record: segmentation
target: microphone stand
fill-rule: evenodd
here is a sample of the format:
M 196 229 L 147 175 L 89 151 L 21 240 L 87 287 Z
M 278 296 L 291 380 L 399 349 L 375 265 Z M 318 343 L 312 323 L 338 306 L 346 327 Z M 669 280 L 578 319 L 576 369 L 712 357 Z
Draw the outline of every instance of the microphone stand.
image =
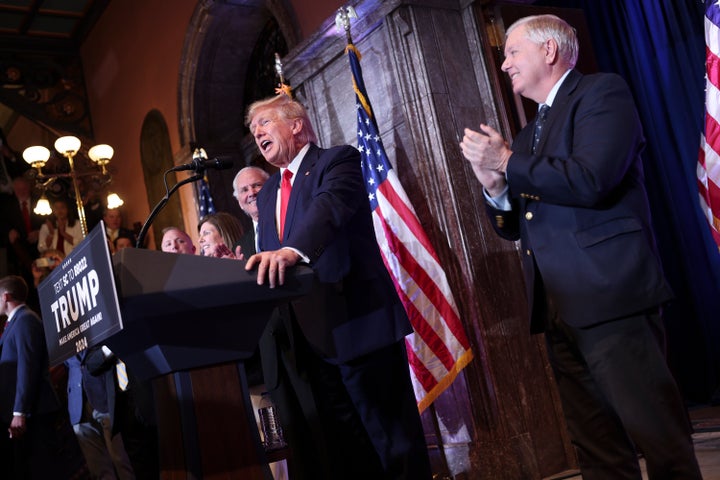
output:
M 196 174 L 177 183 L 170 189 L 167 188 L 167 173 L 175 170 L 172 169 L 165 172 L 165 178 L 166 194 L 156 205 L 145 222 L 137 238 L 136 244 L 136 248 L 143 248 L 144 238 L 152 222 L 169 200 L 170 196 L 180 187 L 188 183 L 197 181 L 203 178 L 202 172 L 196 172 Z

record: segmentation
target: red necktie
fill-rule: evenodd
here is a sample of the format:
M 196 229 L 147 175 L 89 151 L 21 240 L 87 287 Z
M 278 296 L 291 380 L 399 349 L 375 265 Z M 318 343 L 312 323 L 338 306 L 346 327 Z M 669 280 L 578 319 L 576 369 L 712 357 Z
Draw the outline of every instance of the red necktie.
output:
M 21 209 L 25 227 L 27 235 L 31 232 L 31 226 L 30 217 L 27 200 L 23 200 L 21 203 Z
M 288 169 L 286 169 L 283 174 L 281 182 L 280 207 L 279 237 L 281 241 L 283 238 L 284 226 L 287 208 L 292 186 L 291 183 L 291 178 L 294 174 Z

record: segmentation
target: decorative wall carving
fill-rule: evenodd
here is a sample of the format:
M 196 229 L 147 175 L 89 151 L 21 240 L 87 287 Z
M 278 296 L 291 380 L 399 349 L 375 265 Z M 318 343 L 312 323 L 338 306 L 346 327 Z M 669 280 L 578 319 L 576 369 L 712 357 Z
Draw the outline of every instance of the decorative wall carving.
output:
M 52 128 L 78 136 L 93 138 L 92 127 L 81 62 L 79 55 L 48 54 L 44 55 L 26 53 L 22 54 L 0 53 L 0 102 L 41 125 L 46 125 Z

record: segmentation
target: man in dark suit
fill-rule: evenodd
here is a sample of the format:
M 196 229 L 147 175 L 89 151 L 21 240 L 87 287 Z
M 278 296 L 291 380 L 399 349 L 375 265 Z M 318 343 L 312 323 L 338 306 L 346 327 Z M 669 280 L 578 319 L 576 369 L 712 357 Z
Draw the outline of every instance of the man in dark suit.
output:
M 274 288 L 283 284 L 286 269 L 301 262 L 309 265 L 315 272 L 315 287 L 310 294 L 278 309 L 284 326 L 274 334 L 277 357 L 271 358 L 261 349 L 266 384 L 278 408 L 292 452 L 291 478 L 336 479 L 374 478 L 423 480 L 431 477 L 428 454 L 409 375 L 404 338 L 412 329 L 383 263 L 375 239 L 358 150 L 349 146 L 321 149 L 315 145 L 316 138 L 304 107 L 283 94 L 250 105 L 246 120 L 263 157 L 281 171 L 269 178 L 258 195 L 259 224 L 258 253 L 247 260 L 246 269 L 257 268 L 258 282 Z M 307 383 L 294 384 L 292 379 L 300 379 Z
M 4 219 L 0 223 L 0 248 L 5 247 L 7 252 L 8 271 L 2 273 L 9 274 L 16 274 L 22 276 L 28 284 L 32 285 L 33 280 L 31 267 L 33 261 L 39 256 L 38 247 L 39 230 L 48 218 L 37 214 L 34 211 L 37 200 L 33 195 L 32 182 L 22 175 L 12 179 L 12 195 L 0 194 L 0 216 Z M 31 287 L 29 303 L 33 308 L 38 306 L 37 292 Z
M 115 387 L 111 372 L 95 376 L 90 373 L 85 364 L 86 350 L 69 358 L 65 363 L 68 371 L 67 390 L 67 397 L 69 418 L 81 449 L 86 460 L 89 471 L 94 478 L 117 478 L 123 480 L 136 479 L 130 460 L 124 448 L 122 437 L 119 433 L 113 433 L 111 416 L 109 412 L 108 390 Z
M 161 250 L 164 252 L 187 254 L 194 255 L 196 252 L 196 248 L 193 243 L 191 237 L 186 232 L 175 226 L 169 226 L 162 230 Z
M 248 258 L 256 252 L 256 234 L 259 216 L 258 212 L 257 201 L 258 194 L 269 177 L 269 173 L 259 167 L 249 166 L 240 170 L 236 175 L 233 181 L 233 194 L 242 210 L 252 220 L 252 228 L 245 231 L 243 235 L 233 248 L 237 258 L 244 259 Z M 241 250 L 236 250 L 238 246 Z
M 574 29 L 556 16 L 544 15 L 521 19 L 507 30 L 503 70 L 510 76 L 514 92 L 541 104 L 538 117 L 520 132 L 510 148 L 498 132 L 484 124 L 478 133 L 466 128 L 461 148 L 485 190 L 490 219 L 499 235 L 512 241 L 520 238 L 532 332 L 544 332 L 571 438 L 577 448 L 583 479 L 641 479 L 636 448 L 645 456 L 650 479 L 701 479 L 694 454 L 689 423 L 680 394 L 665 361 L 660 307 L 673 296 L 664 278 L 653 236 L 640 154 L 646 143 L 630 91 L 622 78 L 612 74 L 583 75 L 574 70 L 579 48 Z
M 0 477 L 10 479 L 31 479 L 59 478 L 67 473 L 60 466 L 60 455 L 61 447 L 55 427 L 60 405 L 49 378 L 48 357 L 42 321 L 25 303 L 28 293 L 27 283 L 20 277 L 12 275 L 0 278 L 0 315 L 7 315 L 7 321 L 0 340 L 0 423 L 6 433 L 0 435 L 0 449 L 3 458 L 0 464 Z
M 105 223 L 106 234 L 110 245 L 111 252 L 115 253 L 115 240 L 120 236 L 131 238 L 134 245 L 135 241 L 135 235 L 133 231 L 122 226 L 123 220 L 122 214 L 119 208 L 110 209 L 108 208 L 103 212 L 103 216 L 102 218 Z
M 84 366 L 90 374 L 102 378 L 106 391 L 107 408 L 109 413 L 109 427 L 112 435 L 121 434 L 122 443 L 136 477 L 140 479 L 158 478 L 160 473 L 158 436 L 155 415 L 155 403 L 151 384 L 136 377 L 110 349 L 103 345 L 89 348 L 85 355 Z

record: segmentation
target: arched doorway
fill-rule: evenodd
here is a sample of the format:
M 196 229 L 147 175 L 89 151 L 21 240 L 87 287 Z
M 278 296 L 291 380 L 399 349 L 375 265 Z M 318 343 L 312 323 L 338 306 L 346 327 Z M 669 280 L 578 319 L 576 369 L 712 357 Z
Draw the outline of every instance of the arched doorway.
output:
M 196 147 L 203 147 L 210 158 L 219 157 L 232 159 L 233 169 L 208 172 L 208 181 L 216 210 L 230 212 L 249 225 L 249 221 L 239 208 L 232 194 L 232 181 L 237 171 L 247 165 L 267 166 L 260 156 L 244 123 L 244 113 L 247 105 L 253 101 L 273 94 L 277 82 L 275 68 L 275 53 L 283 56 L 296 41 L 297 31 L 287 10 L 273 2 L 258 0 L 247 0 L 232 3 L 200 2 L 190 23 L 180 71 L 179 123 L 181 144 L 189 156 Z M 185 211 L 187 217 L 198 213 Z

